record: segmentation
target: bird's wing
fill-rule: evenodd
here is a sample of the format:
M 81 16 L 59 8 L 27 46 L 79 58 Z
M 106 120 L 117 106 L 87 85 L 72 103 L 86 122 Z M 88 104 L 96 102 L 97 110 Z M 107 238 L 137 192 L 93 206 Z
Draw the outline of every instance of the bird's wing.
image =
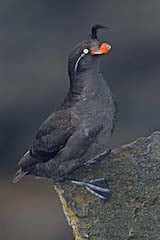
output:
M 59 110 L 51 115 L 41 126 L 38 132 L 31 148 L 31 155 L 45 162 L 52 158 L 65 147 L 66 143 L 72 134 L 74 133 L 75 129 L 71 120 L 71 115 L 70 111 L 66 110 Z

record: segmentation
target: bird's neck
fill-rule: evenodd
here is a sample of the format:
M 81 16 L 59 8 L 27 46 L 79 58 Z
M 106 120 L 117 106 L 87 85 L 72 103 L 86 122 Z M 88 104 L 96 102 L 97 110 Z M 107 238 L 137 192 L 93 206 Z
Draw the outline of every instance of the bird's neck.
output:
M 70 66 L 69 68 L 70 86 L 70 93 L 72 97 L 76 97 L 79 96 L 88 83 L 89 81 L 91 86 L 93 81 L 93 84 L 97 78 L 99 71 L 99 61 L 95 61 L 94 63 L 86 68 L 82 69 L 81 68 L 75 73 L 73 69 L 75 69 L 74 68 Z
M 84 94 L 82 93 L 86 92 L 86 98 L 91 93 L 96 86 L 95 82 L 98 81 L 98 71 L 96 69 L 92 70 L 91 69 L 84 72 L 80 72 L 82 73 L 77 74 L 76 78 L 74 80 L 76 81 L 72 81 L 70 87 L 70 92 L 72 100 L 73 101 L 79 101 L 82 97 Z M 87 90 L 87 91 L 85 90 L 86 88 Z
M 86 68 L 85 70 L 81 71 L 77 71 L 76 75 L 74 71 L 74 67 L 69 61 L 69 66 L 68 71 L 69 69 L 70 84 L 70 88 L 68 93 L 64 101 L 60 107 L 60 109 L 64 109 L 74 105 L 75 102 L 79 102 L 80 101 L 85 97 L 85 99 L 89 98 L 89 97 L 94 90 L 100 85 L 99 76 L 99 63 L 93 64 L 92 67 Z M 84 93 L 85 91 L 85 95 Z

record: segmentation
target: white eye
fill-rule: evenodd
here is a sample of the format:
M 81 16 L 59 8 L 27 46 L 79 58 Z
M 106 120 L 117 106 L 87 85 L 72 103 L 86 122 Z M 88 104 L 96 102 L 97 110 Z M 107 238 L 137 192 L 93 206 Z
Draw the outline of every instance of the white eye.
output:
M 86 48 L 86 49 L 83 50 L 83 53 L 86 54 L 90 51 Z

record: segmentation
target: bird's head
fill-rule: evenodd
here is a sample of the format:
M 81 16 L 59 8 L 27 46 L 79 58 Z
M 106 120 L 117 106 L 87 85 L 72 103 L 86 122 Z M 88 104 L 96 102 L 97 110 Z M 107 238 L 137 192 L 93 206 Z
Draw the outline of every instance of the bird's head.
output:
M 74 47 L 69 56 L 69 73 L 70 77 L 76 76 L 78 74 L 76 73 L 82 72 L 88 69 L 94 68 L 98 63 L 101 56 L 108 53 L 110 51 L 111 47 L 112 46 L 105 42 L 100 42 L 97 35 L 97 31 L 100 29 L 102 29 L 107 28 L 99 24 L 95 25 L 91 28 L 90 39 L 84 41 Z

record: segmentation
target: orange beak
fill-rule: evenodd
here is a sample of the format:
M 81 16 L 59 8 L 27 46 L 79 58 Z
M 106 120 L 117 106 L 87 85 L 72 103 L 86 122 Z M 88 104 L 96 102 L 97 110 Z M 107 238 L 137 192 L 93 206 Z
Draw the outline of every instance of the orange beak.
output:
M 104 54 L 108 53 L 111 48 L 111 45 L 110 45 L 106 43 L 102 43 L 100 46 L 99 50 L 96 50 L 92 49 L 91 52 L 92 55 L 100 54 Z

